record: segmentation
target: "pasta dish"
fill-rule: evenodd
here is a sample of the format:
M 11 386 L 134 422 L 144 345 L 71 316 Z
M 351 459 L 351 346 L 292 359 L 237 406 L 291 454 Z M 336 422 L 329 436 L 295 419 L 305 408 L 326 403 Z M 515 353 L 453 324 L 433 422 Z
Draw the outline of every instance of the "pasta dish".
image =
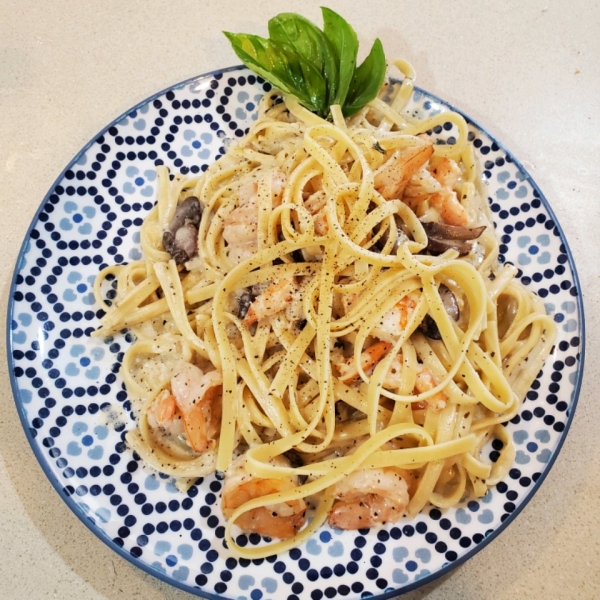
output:
M 394 62 L 404 79 L 385 83 L 378 96 L 349 118 L 334 104 L 330 122 L 305 109 L 294 97 L 275 90 L 262 98 L 258 118 L 247 133 L 203 173 L 189 179 L 158 166 L 157 202 L 140 227 L 144 260 L 105 268 L 95 280 L 95 297 L 106 313 L 94 335 L 105 337 L 127 329 L 136 337 L 124 356 L 120 372 L 137 415 L 136 427 L 127 433 L 128 445 L 151 467 L 175 478 L 181 491 L 215 471 L 224 476 L 220 507 L 227 521 L 225 539 L 230 552 L 246 558 L 266 557 L 300 544 L 325 523 L 334 528 L 357 529 L 381 526 L 415 516 L 428 504 L 447 509 L 469 496 L 481 497 L 508 473 L 516 454 L 504 424 L 514 417 L 552 347 L 555 331 L 540 299 L 519 283 L 515 266 L 498 262 L 499 248 L 465 119 L 451 110 L 423 119 L 405 109 L 413 92 L 414 70 L 404 61 Z M 240 530 L 266 536 L 264 543 L 251 547 L 238 543 Z M 494 439 L 502 443 L 496 462 L 485 458 Z M 436 130 L 451 132 L 444 144 L 436 135 Z

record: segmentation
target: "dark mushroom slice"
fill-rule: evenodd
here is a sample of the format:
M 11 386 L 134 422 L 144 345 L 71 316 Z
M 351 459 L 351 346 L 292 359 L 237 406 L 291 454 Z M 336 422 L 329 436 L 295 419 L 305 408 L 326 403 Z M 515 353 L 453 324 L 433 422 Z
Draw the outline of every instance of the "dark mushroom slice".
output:
M 185 263 L 188 259 L 187 254 L 184 250 L 177 247 L 175 241 L 175 236 L 169 231 L 165 231 L 162 240 L 164 249 L 168 252 L 178 265 Z
M 428 244 L 426 250 L 433 255 L 439 255 L 450 249 L 455 249 L 461 255 L 468 254 L 472 249 L 472 244 L 470 241 L 476 239 L 482 234 L 486 227 L 482 226 L 474 228 L 470 228 L 450 225 L 434 222 L 421 223 L 428 237 Z
M 165 249 L 172 257 L 178 265 L 183 264 L 192 258 L 197 254 L 197 245 L 198 227 L 202 214 L 203 208 L 199 200 L 192 196 L 185 199 L 177 208 L 167 230 L 163 235 L 163 245 Z
M 175 233 L 179 228 L 183 227 L 186 223 L 190 223 L 196 227 L 199 225 L 203 209 L 203 208 L 198 198 L 191 196 L 178 205 L 172 220 L 169 225 L 169 231 Z
M 396 239 L 390 253 L 392 254 L 396 254 L 399 246 L 405 242 L 410 240 L 410 238 L 406 233 L 403 227 L 404 223 L 398 215 L 394 215 L 394 219 L 396 227 Z M 376 244 L 376 248 L 372 248 L 372 251 L 381 250 L 383 249 L 389 238 L 390 231 L 388 227 Z
M 245 288 L 240 296 L 238 300 L 239 305 L 238 314 L 238 318 L 243 320 L 246 316 L 250 306 L 255 299 L 257 295 L 253 293 L 252 288 Z
M 457 300 L 453 292 L 448 287 L 443 284 L 441 284 L 438 289 L 442 302 L 447 313 L 454 321 L 458 321 L 460 315 L 460 311 Z M 431 316 L 427 314 L 421 323 L 418 328 L 424 335 L 431 339 L 437 340 L 441 340 L 442 337 L 436 322 Z
M 294 449 L 287 450 L 283 455 L 289 461 L 291 468 L 297 468 L 301 467 L 305 465 L 304 461 L 298 452 Z M 307 477 L 306 475 L 298 475 L 298 482 L 300 486 L 306 481 Z
M 437 222 L 427 222 L 422 224 L 428 236 L 430 235 L 434 237 L 451 240 L 473 240 L 479 237 L 487 227 L 485 226 L 470 228 L 446 224 Z
M 429 236 L 428 237 L 428 241 L 426 249 L 428 253 L 435 256 L 439 256 L 448 250 L 453 249 L 459 252 L 459 255 L 465 255 L 472 251 L 472 243 L 465 241 L 441 239 Z
M 438 289 L 442 302 L 445 308 L 447 313 L 454 321 L 458 321 L 460 317 L 460 311 L 456 297 L 452 291 L 445 285 L 441 284 Z

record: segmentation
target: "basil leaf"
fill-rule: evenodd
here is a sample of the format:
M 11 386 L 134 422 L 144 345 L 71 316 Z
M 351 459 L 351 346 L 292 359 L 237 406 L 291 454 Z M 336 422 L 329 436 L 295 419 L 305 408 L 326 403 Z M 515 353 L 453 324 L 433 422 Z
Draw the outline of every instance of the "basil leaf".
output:
M 270 39 L 285 44 L 294 49 L 296 53 L 305 59 L 319 71 L 324 79 L 326 88 L 326 97 L 323 104 L 323 110 L 327 112 L 336 95 L 338 79 L 338 71 L 331 44 L 322 31 L 307 19 L 294 13 L 281 13 L 270 20 L 268 26 Z
M 291 91 L 287 84 L 275 75 L 275 63 L 281 61 L 281 56 L 276 54 L 272 44 L 267 40 L 258 36 L 247 34 L 236 34 L 224 31 L 225 36 L 229 39 L 236 54 L 244 64 L 275 85 L 280 89 L 286 93 L 290 93 Z
M 383 84 L 386 72 L 386 63 L 383 48 L 380 40 L 376 39 L 368 56 L 359 67 L 355 70 L 349 89 L 345 104 L 342 109 L 344 116 L 350 116 L 362 108 L 376 96 Z
M 291 13 L 281 13 L 269 21 L 268 28 L 270 39 L 287 45 L 293 48 L 296 52 L 310 62 L 317 68 L 321 68 L 323 64 L 323 50 L 320 38 L 323 34 L 316 26 L 302 16 Z
M 323 117 L 326 117 L 329 110 L 327 103 L 327 87 L 326 82 L 321 72 L 310 63 L 290 50 L 288 57 L 288 61 L 294 76 L 294 80 L 297 84 L 297 89 L 301 89 L 306 96 L 310 98 L 311 105 L 315 108 L 310 109 L 307 104 L 303 104 L 309 109 Z
M 269 39 L 253 35 L 224 32 L 230 41 L 234 50 L 243 63 L 263 77 L 286 94 L 295 96 L 301 104 L 311 111 L 325 118 L 329 116 L 330 105 L 339 104 L 345 117 L 352 115 L 376 96 L 385 78 L 386 64 L 381 42 L 377 39 L 365 61 L 357 68 L 358 39 L 355 31 L 342 17 L 330 9 L 322 7 L 324 24 L 323 31 L 302 16 L 292 13 L 282 13 L 269 20 Z
M 324 109 L 324 102 L 326 95 L 326 88 L 324 79 L 315 67 L 299 55 L 290 47 L 285 44 L 250 34 L 235 34 L 228 32 L 224 32 L 231 43 L 236 54 L 244 64 L 285 93 L 296 96 L 300 103 L 313 112 L 323 113 Z
M 342 17 L 330 9 L 322 6 L 322 10 L 324 25 L 324 33 L 330 42 L 335 51 L 335 58 L 337 65 L 339 75 L 338 86 L 335 95 L 330 99 L 329 104 L 337 104 L 344 106 L 349 89 L 356 66 L 356 60 L 358 49 L 358 39 L 355 31 Z

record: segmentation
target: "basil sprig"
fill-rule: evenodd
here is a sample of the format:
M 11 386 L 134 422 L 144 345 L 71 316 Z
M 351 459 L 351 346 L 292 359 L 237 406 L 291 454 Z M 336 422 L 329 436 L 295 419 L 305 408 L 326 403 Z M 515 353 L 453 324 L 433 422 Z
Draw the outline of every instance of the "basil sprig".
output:
M 307 19 L 295 13 L 281 13 L 268 22 L 269 39 L 254 35 L 224 32 L 237 55 L 244 64 L 285 93 L 295 96 L 304 107 L 324 118 L 329 116 L 331 104 L 339 104 L 345 117 L 350 116 L 359 110 L 376 96 L 384 81 L 386 69 L 385 55 L 380 40 L 376 39 L 367 58 L 357 68 L 358 39 L 355 31 L 342 17 L 330 9 L 322 7 L 324 25 L 323 31 Z

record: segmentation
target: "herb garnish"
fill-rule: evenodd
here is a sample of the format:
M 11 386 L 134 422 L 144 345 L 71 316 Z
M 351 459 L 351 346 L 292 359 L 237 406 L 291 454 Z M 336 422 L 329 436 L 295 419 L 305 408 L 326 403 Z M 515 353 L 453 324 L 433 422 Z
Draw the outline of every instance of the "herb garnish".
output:
M 281 13 L 268 22 L 269 39 L 254 35 L 224 32 L 237 55 L 245 65 L 285 93 L 295 96 L 304 107 L 324 118 L 329 116 L 331 105 L 339 104 L 345 117 L 350 116 L 358 111 L 375 97 L 383 84 L 386 70 L 385 56 L 380 40 L 376 39 L 367 58 L 357 68 L 358 39 L 355 31 L 342 17 L 330 9 L 322 7 L 324 25 L 323 31 L 307 19 L 295 13 Z

